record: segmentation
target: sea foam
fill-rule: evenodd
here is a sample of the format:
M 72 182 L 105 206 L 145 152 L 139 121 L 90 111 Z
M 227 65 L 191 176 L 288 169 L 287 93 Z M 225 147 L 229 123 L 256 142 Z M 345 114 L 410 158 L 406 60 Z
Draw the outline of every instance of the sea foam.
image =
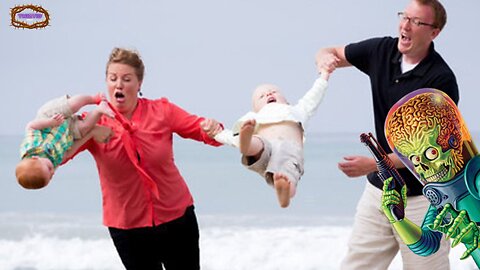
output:
M 202 226 L 200 242 L 201 252 L 201 264 L 203 270 L 247 270 L 251 269 L 268 270 L 293 269 L 300 270 L 321 270 L 338 269 L 341 260 L 347 249 L 346 245 L 351 228 L 347 226 L 282 226 L 272 227 L 238 226 L 234 225 L 224 226 Z M 119 270 L 124 268 L 106 231 L 103 236 L 94 239 L 75 236 L 67 237 L 46 236 L 41 234 L 30 234 L 18 239 L 0 239 L 0 269 L 9 270 Z M 475 265 L 471 259 L 460 261 L 459 257 L 465 248 L 459 246 L 453 249 L 450 255 L 452 270 L 476 269 Z M 402 269 L 400 260 L 397 256 L 389 269 Z

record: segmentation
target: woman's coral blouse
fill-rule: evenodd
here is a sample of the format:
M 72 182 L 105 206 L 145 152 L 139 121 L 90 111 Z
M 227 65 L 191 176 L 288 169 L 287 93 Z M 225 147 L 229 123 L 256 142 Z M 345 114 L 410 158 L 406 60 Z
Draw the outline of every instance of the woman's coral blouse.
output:
M 98 169 L 103 197 L 103 222 L 106 226 L 124 229 L 153 226 L 173 220 L 182 216 L 188 206 L 193 205 L 193 199 L 185 182 L 175 164 L 172 146 L 172 139 L 174 132 L 182 137 L 199 141 L 216 146 L 221 145 L 206 135 L 200 127 L 200 123 L 204 118 L 190 114 L 164 98 L 156 100 L 139 99 L 138 105 L 127 128 L 116 120 L 103 116 L 98 124 L 111 127 L 115 133 L 108 143 L 99 143 L 91 139 L 78 151 L 88 150 L 93 156 Z

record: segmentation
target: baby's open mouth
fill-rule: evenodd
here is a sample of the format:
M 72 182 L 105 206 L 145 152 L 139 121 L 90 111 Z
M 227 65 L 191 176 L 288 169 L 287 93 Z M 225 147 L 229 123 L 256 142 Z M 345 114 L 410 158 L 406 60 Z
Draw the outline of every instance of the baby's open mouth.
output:
M 267 100 L 267 104 L 270 103 L 276 102 L 276 98 L 274 97 L 269 97 Z

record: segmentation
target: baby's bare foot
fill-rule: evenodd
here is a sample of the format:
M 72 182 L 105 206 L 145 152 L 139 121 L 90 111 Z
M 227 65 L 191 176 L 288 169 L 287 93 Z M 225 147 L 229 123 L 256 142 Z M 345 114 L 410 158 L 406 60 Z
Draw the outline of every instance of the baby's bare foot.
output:
M 240 152 L 245 155 L 247 155 L 251 142 L 255 127 L 256 123 L 257 122 L 253 119 L 244 122 L 241 128 L 240 127 L 239 138 Z
M 288 207 L 290 202 L 290 183 L 287 176 L 281 173 L 275 173 L 273 176 L 275 190 L 276 190 L 278 200 L 281 207 L 284 208 Z

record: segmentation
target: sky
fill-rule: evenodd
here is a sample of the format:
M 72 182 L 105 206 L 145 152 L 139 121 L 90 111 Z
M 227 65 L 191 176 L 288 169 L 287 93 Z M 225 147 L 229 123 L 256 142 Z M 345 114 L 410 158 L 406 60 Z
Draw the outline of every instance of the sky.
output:
M 0 3 L 0 81 L 2 102 L 0 108 L 0 135 L 22 135 L 27 122 L 33 119 L 39 107 L 46 101 L 64 94 L 72 94 L 106 92 L 105 70 L 108 57 L 114 46 L 139 50 L 146 67 L 142 90 L 144 97 L 153 99 L 165 97 L 189 112 L 219 120 L 228 127 L 250 109 L 251 93 L 257 84 L 272 83 L 280 86 L 289 101 L 293 103 L 307 91 L 317 77 L 314 56 L 319 48 L 343 45 L 373 37 L 397 36 L 398 30 L 397 12 L 403 10 L 410 0 L 203 0 L 199 1 L 173 0 L 169 1 L 157 0 L 105 0 L 97 1 L 31 0 L 27 1 L 7 0 Z M 480 0 L 443 0 L 448 14 L 448 23 L 435 42 L 436 48 L 455 72 L 460 91 L 460 109 L 471 131 L 480 131 L 477 108 L 480 100 L 475 69 L 480 57 L 475 51 L 478 43 L 478 23 Z M 330 133 L 357 134 L 374 130 L 369 78 L 354 68 L 342 68 L 334 72 L 329 81 L 329 89 L 315 116 L 309 122 L 307 132 L 316 134 Z M 57 209 L 50 205 L 70 201 L 65 211 L 75 212 L 75 209 L 99 209 L 100 189 L 96 181 L 58 181 L 47 189 L 29 194 L 16 185 L 11 169 L 19 158 L 10 154 L 7 158 L 2 157 L 0 176 L 0 186 L 3 191 L 0 211 L 17 209 L 21 205 L 35 209 Z M 227 205 L 227 195 L 240 193 L 246 184 L 219 184 L 220 176 L 210 181 L 210 185 L 229 186 L 213 197 L 213 191 L 202 192 L 203 182 L 194 182 L 195 178 L 207 180 L 209 171 L 195 167 L 191 175 L 186 175 L 201 211 L 211 205 Z M 10 12 L 13 7 L 25 4 L 41 5 L 48 11 L 51 20 L 49 26 L 43 29 L 17 29 L 11 25 Z M 74 171 L 79 179 L 95 179 L 96 171 L 90 162 L 85 167 Z M 249 190 L 249 195 L 263 196 L 263 191 L 272 201 L 272 208 L 279 209 L 274 202 L 272 192 L 262 184 L 261 188 Z M 0 137 L 0 155 L 11 152 L 13 140 Z M 303 194 L 297 194 L 297 203 L 290 208 L 292 212 L 309 203 L 301 201 Z M 71 172 L 67 165 L 56 178 L 64 180 Z M 335 178 L 326 175 L 323 165 L 316 167 L 328 181 Z M 361 190 L 362 182 L 352 183 L 352 192 Z M 312 166 L 305 176 L 317 181 Z M 340 171 L 333 169 L 336 178 L 346 179 Z M 338 157 L 333 155 L 330 168 L 335 168 Z M 324 197 L 317 196 L 309 204 L 313 206 Z M 246 204 L 234 196 L 232 204 Z M 248 174 L 239 164 L 235 164 L 242 173 Z M 341 206 L 354 210 L 353 203 Z M 78 190 L 65 193 L 67 186 Z M 309 182 L 305 181 L 304 191 L 308 190 Z M 310 193 L 318 195 L 312 188 Z
M 105 92 L 105 64 L 112 49 L 118 46 L 139 50 L 147 68 L 141 92 L 148 98 L 165 97 L 191 113 L 217 119 L 229 127 L 250 108 L 251 93 L 257 84 L 269 82 L 280 86 L 289 101 L 294 102 L 301 97 L 317 77 L 313 56 L 319 48 L 346 44 L 377 36 L 396 36 L 398 31 L 397 13 L 407 5 L 407 0 L 332 1 L 320 0 L 268 0 L 138 1 L 111 0 L 61 1 L 40 1 L 50 16 L 50 25 L 42 29 L 19 29 L 12 26 L 10 16 L 11 8 L 28 3 L 39 5 L 36 1 L 4 1 L 0 7 L 0 69 L 3 101 L 0 112 L 3 116 L 0 134 L 22 134 L 26 123 L 34 117 L 38 108 L 47 100 L 67 93 L 72 94 Z M 437 49 L 455 72 L 460 90 L 460 109 L 470 130 L 480 130 L 476 120 L 479 95 L 477 89 L 475 67 L 480 55 L 469 52 L 478 42 L 476 18 L 480 9 L 480 2 L 475 0 L 444 0 L 448 15 L 447 25 L 435 42 Z M 312 118 L 307 133 L 346 132 L 360 133 L 373 130 L 370 86 L 367 76 L 352 67 L 336 70 L 331 77 L 328 92 L 316 115 Z

